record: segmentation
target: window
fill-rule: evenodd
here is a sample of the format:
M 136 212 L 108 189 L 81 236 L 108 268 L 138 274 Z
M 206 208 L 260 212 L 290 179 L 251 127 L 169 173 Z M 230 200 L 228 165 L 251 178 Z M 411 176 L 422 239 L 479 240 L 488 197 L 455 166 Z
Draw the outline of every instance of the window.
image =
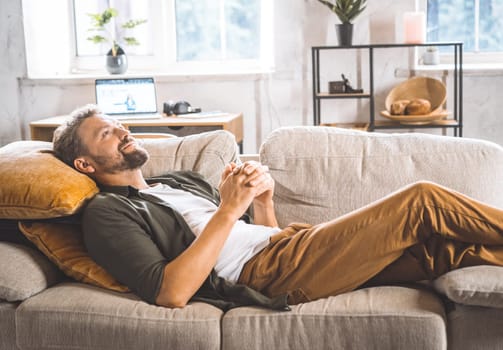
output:
M 97 33 L 91 30 L 92 22 L 89 14 L 102 12 L 109 7 L 115 8 L 118 14 L 110 24 L 110 32 L 124 32 L 121 24 L 130 19 L 147 19 L 146 23 L 127 30 L 127 36 L 134 36 L 140 44 L 135 46 L 121 45 L 129 60 L 129 71 L 148 71 L 158 73 L 170 73 L 189 74 L 261 72 L 268 71 L 272 68 L 273 57 L 272 46 L 272 11 L 273 1 L 267 0 L 75 0 L 54 0 L 52 6 L 43 6 L 39 0 L 23 0 L 23 7 L 29 72 L 31 76 L 90 72 L 99 73 L 103 71 L 103 56 L 112 48 L 110 43 L 94 43 L 88 39 Z M 56 53 L 59 58 L 57 63 L 54 59 Z
M 260 59 L 260 1 L 240 0 L 176 0 L 176 43 L 177 61 L 219 60 L 238 59 Z
M 489 52 L 503 52 L 503 8 L 503 0 L 427 0 L 427 40 L 432 42 L 437 41 L 461 41 L 464 43 L 463 48 L 464 52 L 482 53 Z

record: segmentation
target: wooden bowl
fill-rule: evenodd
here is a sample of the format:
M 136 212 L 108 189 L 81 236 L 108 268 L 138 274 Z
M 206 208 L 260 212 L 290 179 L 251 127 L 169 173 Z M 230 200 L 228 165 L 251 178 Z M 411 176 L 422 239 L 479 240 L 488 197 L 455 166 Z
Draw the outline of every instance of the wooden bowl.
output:
M 399 84 L 390 91 L 385 100 L 385 106 L 387 111 L 390 112 L 392 103 L 399 100 L 427 99 L 431 104 L 431 113 L 442 110 L 447 96 L 446 85 L 440 80 L 428 77 L 414 77 Z
M 401 124 L 406 125 L 424 125 L 432 123 L 432 122 L 446 118 L 450 113 L 450 112 L 443 110 L 436 110 L 436 111 L 423 115 L 393 115 L 386 111 L 381 111 L 381 115 L 393 121 L 397 121 Z

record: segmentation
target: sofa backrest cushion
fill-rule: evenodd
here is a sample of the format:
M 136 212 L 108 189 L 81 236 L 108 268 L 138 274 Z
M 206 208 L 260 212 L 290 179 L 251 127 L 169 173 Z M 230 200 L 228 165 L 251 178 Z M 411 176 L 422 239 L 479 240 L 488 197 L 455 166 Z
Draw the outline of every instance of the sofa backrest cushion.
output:
M 327 127 L 285 127 L 272 132 L 260 148 L 260 160 L 269 167 L 276 184 L 274 200 L 280 226 L 293 222 L 320 223 L 359 208 L 415 181 L 424 180 L 435 182 L 495 206 L 503 207 L 503 148 L 493 143 L 480 140 L 414 133 L 410 134 L 395 134 L 373 133 Z
M 162 175 L 171 170 L 192 170 L 199 173 L 205 177 L 209 183 L 216 187 L 219 183 L 221 174 L 226 165 L 230 162 L 238 162 L 238 147 L 233 134 L 224 130 L 213 131 L 181 137 L 165 139 L 155 139 L 150 138 L 142 140 L 144 146 L 149 153 L 150 157 L 149 161 L 143 166 L 142 171 L 145 177 L 149 177 Z

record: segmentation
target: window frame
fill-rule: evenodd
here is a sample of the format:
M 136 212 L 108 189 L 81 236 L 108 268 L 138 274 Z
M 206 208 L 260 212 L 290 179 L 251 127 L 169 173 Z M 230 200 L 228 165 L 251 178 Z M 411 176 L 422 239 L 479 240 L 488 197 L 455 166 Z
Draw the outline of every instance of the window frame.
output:
M 468 52 L 463 49 L 463 64 L 466 65 L 466 64 L 475 66 L 479 65 L 482 66 L 488 65 L 495 66 L 499 66 L 503 67 L 503 52 L 486 52 L 484 51 Z M 448 53 L 440 52 L 440 63 L 447 64 L 452 62 L 453 57 L 453 53 L 449 52 Z M 418 10 L 423 12 L 427 15 L 427 0 L 420 0 L 418 4 Z M 474 0 L 479 2 L 481 0 Z
M 129 67 L 128 74 L 193 75 L 236 74 L 246 74 L 269 73 L 274 71 L 274 63 L 273 40 L 272 36 L 268 34 L 273 30 L 273 3 L 269 0 L 259 0 L 261 4 L 260 45 L 260 59 L 205 61 L 176 61 L 176 50 L 175 0 L 153 0 L 149 2 L 152 16 L 149 20 L 153 32 L 159 45 L 154 45 L 152 55 L 128 55 Z M 57 71 L 55 75 L 70 74 L 91 74 L 98 75 L 103 74 L 105 59 L 103 55 L 83 56 L 77 56 L 76 44 L 76 31 L 74 14 L 73 1 L 69 1 L 67 10 L 70 38 L 66 44 L 66 50 L 72 53 L 68 59 L 69 72 Z M 37 73 L 41 68 L 33 70 Z M 30 2 L 30 0 L 23 0 L 23 2 Z

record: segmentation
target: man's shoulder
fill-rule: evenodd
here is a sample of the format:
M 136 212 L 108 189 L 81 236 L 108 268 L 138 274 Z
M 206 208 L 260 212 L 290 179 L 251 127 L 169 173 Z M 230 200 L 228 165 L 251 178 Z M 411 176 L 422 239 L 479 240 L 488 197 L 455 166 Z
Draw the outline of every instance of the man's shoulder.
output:
M 106 209 L 111 209 L 123 206 L 127 204 L 127 196 L 120 194 L 112 192 L 105 192 L 103 191 L 96 194 L 86 205 L 85 210 Z

